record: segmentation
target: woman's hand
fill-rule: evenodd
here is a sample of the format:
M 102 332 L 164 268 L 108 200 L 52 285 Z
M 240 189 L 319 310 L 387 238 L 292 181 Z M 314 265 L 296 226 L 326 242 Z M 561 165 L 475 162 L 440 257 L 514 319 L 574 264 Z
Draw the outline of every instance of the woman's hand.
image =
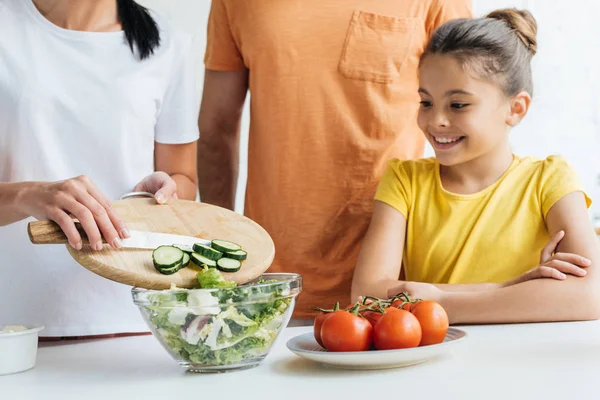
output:
M 559 231 L 542 250 L 540 258 L 540 264 L 516 278 L 501 284 L 501 287 L 506 287 L 534 279 L 547 278 L 562 280 L 566 279 L 566 274 L 580 277 L 586 276 L 587 271 L 584 269 L 591 265 L 591 261 L 579 255 L 571 253 L 554 253 L 564 235 L 564 231 Z
M 177 199 L 177 185 L 174 179 L 166 173 L 161 171 L 157 171 L 146 177 L 135 186 L 133 190 L 147 192 L 154 194 L 154 197 L 157 203 L 162 204 L 167 203 L 169 199 L 173 198 Z
M 114 249 L 122 246 L 121 238 L 130 237 L 125 225 L 112 207 L 111 203 L 87 176 L 80 176 L 68 180 L 57 182 L 30 182 L 25 186 L 19 199 L 22 209 L 29 215 L 39 219 L 50 219 L 59 225 L 67 237 L 70 245 L 77 250 L 82 249 L 82 239 L 76 228 L 72 217 L 78 218 L 89 240 L 91 247 L 96 250 L 102 250 L 102 236 Z

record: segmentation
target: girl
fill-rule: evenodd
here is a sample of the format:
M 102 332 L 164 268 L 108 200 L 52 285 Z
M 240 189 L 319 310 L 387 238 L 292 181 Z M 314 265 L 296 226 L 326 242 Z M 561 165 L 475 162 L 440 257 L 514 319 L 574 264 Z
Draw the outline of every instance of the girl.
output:
M 415 297 L 438 301 L 447 311 L 452 323 L 496 323 L 598 319 L 600 314 L 600 243 L 594 233 L 586 211 L 590 203 L 573 171 L 562 158 L 554 156 L 541 160 L 513 155 L 508 142 L 509 130 L 524 118 L 529 108 L 533 92 L 530 62 L 536 50 L 536 22 L 529 12 L 509 9 L 492 12 L 483 18 L 453 20 L 443 25 L 435 32 L 422 56 L 419 69 L 421 105 L 418 117 L 419 126 L 435 150 L 436 158 L 412 161 L 391 160 L 378 189 L 371 223 L 354 274 L 352 296 L 368 295 L 384 297 L 406 292 Z M 538 257 L 549 237 L 556 237 L 545 250 L 540 264 Z M 556 244 L 558 252 L 551 255 Z
M 163 20 L 131 0 L 0 0 L 0 168 L 0 226 L 0 251 L 2 255 L 0 289 L 0 324 L 45 324 L 44 336 L 77 336 L 148 331 L 138 312 L 131 304 L 130 288 L 116 284 L 90 273 L 75 263 L 62 246 L 32 246 L 28 241 L 26 225 L 30 217 L 54 220 L 61 226 L 74 249 L 81 249 L 81 239 L 70 216 L 80 219 L 94 248 L 102 249 L 102 235 L 114 247 L 121 247 L 120 239 L 128 236 L 127 228 L 108 202 L 131 190 L 152 192 L 161 204 L 172 197 L 195 199 L 197 190 L 196 183 L 197 98 L 190 37 L 173 29 Z

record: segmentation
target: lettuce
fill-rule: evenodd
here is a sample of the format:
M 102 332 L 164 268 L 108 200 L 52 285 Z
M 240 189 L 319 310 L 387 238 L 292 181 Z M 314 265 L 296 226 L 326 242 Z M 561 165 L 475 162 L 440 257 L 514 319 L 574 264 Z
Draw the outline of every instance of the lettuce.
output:
M 219 288 L 224 290 L 212 291 L 192 290 L 179 293 L 175 295 L 159 294 L 151 300 L 154 307 L 149 307 L 148 317 L 165 346 L 177 359 L 196 364 L 213 366 L 233 364 L 266 354 L 291 311 L 291 298 L 286 298 L 282 285 L 260 285 L 267 282 L 260 280 L 252 284 L 237 287 L 236 283 L 225 280 L 217 269 L 203 269 L 198 275 L 198 282 L 202 288 Z
M 235 282 L 224 279 L 221 273 L 217 269 L 213 268 L 205 268 L 198 272 L 197 277 L 200 288 L 209 289 L 218 289 L 233 288 L 237 286 Z

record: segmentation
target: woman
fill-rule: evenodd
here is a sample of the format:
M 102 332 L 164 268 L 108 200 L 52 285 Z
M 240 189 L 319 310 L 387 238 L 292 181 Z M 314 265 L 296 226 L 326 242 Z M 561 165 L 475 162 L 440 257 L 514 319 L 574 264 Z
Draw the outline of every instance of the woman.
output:
M 0 254 L 4 256 L 0 269 L 0 324 L 35 323 L 46 325 L 43 336 L 81 336 L 143 331 L 147 330 L 130 299 L 129 288 L 98 277 L 76 264 L 62 246 L 32 246 L 28 241 L 25 227 L 30 217 L 55 220 L 67 235 L 71 246 L 80 250 L 81 240 L 70 215 L 80 219 L 94 249 L 102 249 L 101 236 L 116 249 L 121 246 L 120 239 L 128 237 L 127 228 L 109 203 L 127 192 L 140 190 L 154 193 L 157 202 L 162 203 L 173 197 L 192 199 L 196 198 L 195 143 L 198 137 L 196 92 L 190 38 L 131 0 L 0 0 L 0 169 L 0 226 Z

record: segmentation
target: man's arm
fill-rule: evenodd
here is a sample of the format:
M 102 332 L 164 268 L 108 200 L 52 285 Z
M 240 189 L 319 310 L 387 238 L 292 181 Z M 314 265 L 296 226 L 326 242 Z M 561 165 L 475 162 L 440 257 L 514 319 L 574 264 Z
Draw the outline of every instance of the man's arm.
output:
M 240 126 L 241 117 L 248 88 L 248 70 L 244 69 L 236 71 L 215 71 L 206 69 L 203 94 L 199 119 L 200 139 L 198 143 L 198 180 L 201 202 L 213 204 L 233 210 L 238 179 Z

